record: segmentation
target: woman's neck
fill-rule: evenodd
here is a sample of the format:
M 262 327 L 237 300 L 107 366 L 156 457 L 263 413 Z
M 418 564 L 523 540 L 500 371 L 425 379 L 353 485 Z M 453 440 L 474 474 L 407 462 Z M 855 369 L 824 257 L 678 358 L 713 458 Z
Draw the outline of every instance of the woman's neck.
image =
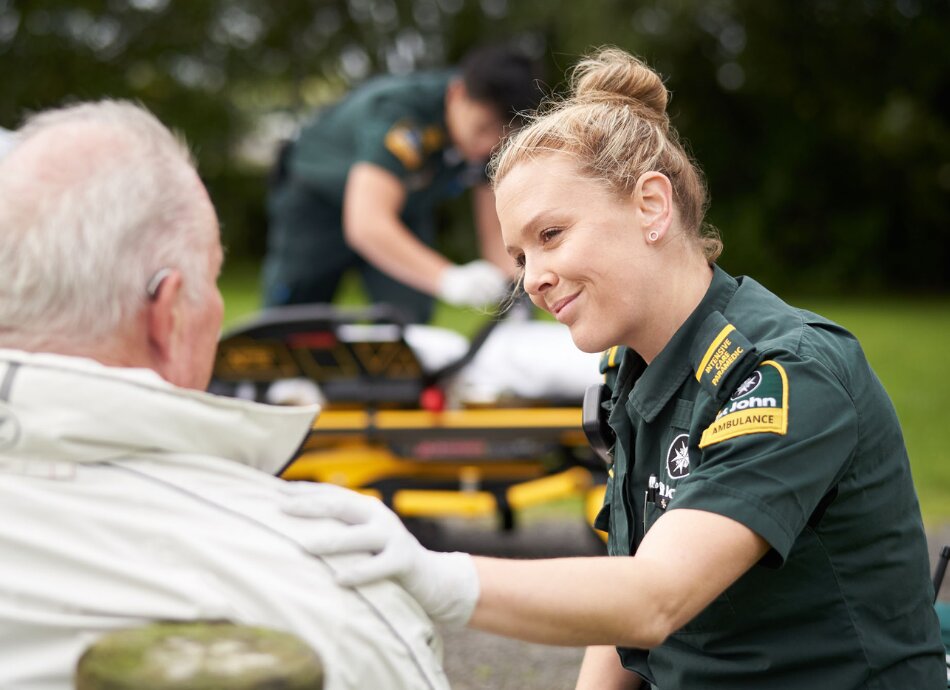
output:
M 692 266 L 685 270 L 671 272 L 671 279 L 663 283 L 662 297 L 655 300 L 657 306 L 649 323 L 644 325 L 634 343 L 628 343 L 648 364 L 661 352 L 701 302 L 709 288 L 713 275 L 712 267 L 704 259 L 701 266 Z

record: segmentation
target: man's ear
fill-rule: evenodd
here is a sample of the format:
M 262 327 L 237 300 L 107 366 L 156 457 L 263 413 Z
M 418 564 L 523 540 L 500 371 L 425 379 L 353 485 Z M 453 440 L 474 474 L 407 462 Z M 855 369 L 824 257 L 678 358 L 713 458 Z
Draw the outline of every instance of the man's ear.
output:
M 634 202 L 636 210 L 645 239 L 652 244 L 661 240 L 667 233 L 673 220 L 673 195 L 672 186 L 668 178 L 661 173 L 654 171 L 649 171 L 640 176 L 634 191 Z
M 156 370 L 160 375 L 175 360 L 180 324 L 178 309 L 181 297 L 182 277 L 178 270 L 171 269 L 154 290 L 148 302 L 146 323 L 149 354 Z

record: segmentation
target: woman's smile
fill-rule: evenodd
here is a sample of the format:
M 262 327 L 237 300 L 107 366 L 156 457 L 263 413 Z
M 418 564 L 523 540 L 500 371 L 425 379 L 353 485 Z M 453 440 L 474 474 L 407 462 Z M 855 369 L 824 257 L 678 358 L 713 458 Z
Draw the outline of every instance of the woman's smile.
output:
M 574 320 L 570 316 L 577 311 L 574 307 L 576 306 L 576 299 L 580 293 L 579 291 L 559 299 L 553 302 L 546 300 L 549 305 L 548 310 L 559 322 L 569 325 L 568 321 Z

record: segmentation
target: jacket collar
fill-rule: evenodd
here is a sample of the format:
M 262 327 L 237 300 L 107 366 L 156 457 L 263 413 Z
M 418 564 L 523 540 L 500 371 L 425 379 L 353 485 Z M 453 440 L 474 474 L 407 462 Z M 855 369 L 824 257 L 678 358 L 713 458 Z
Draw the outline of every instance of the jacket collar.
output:
M 85 463 L 164 454 L 207 455 L 229 459 L 271 474 L 281 471 L 309 432 L 320 406 L 280 407 L 266 405 L 175 387 L 150 370 L 109 367 L 89 359 L 0 349 L 0 464 L 34 461 Z

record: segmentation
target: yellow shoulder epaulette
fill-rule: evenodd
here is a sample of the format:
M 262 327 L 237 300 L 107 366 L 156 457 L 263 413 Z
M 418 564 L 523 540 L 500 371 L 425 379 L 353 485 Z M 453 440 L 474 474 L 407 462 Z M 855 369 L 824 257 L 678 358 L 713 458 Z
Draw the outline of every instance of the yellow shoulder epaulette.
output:
M 755 346 L 731 323 L 719 312 L 712 312 L 701 326 L 690 355 L 690 359 L 696 379 L 714 399 L 722 400 L 731 395 L 736 386 L 746 378 L 756 366 L 759 359 Z
M 599 364 L 599 372 L 606 375 L 609 370 L 619 368 L 626 346 L 614 346 L 602 352 Z

